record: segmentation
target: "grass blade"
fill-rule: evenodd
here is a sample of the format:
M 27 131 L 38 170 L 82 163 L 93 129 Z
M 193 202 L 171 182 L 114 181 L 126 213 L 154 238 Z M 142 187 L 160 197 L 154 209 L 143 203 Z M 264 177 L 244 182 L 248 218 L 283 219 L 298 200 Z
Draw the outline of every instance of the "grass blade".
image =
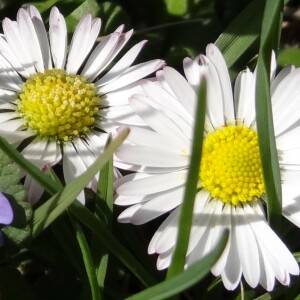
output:
M 274 226 L 276 226 L 280 223 L 282 205 L 281 202 L 281 186 L 280 171 L 274 133 L 270 89 L 270 71 L 271 55 L 272 49 L 277 49 L 278 45 L 278 39 L 279 35 L 278 31 L 282 20 L 281 13 L 283 9 L 283 0 L 275 0 L 273 1 L 266 1 L 263 20 L 260 47 L 257 66 L 256 97 L 256 106 L 257 126 L 260 150 L 267 199 L 268 215 L 269 222 Z
M 101 221 L 94 216 L 87 208 L 77 201 L 72 205 L 69 209 L 73 216 L 74 216 L 88 228 L 93 232 L 106 248 L 128 268 L 145 286 L 149 286 L 155 284 L 156 280 L 150 276 L 148 272 L 124 246 L 120 243 L 118 241 L 107 228 L 106 224 Z
M 186 254 L 187 250 L 192 222 L 193 211 L 195 196 L 196 196 L 200 165 L 202 148 L 204 128 L 206 107 L 206 82 L 205 78 L 201 78 L 201 82 L 198 94 L 198 101 L 195 118 L 195 123 L 192 147 L 191 159 L 187 179 L 181 211 L 179 221 L 179 225 L 177 241 L 173 256 L 172 261 L 167 274 L 167 278 L 170 278 L 182 272 L 184 267 Z
M 73 203 L 77 196 L 80 192 L 90 181 L 100 169 L 104 167 L 109 160 L 116 149 L 120 146 L 127 136 L 130 131 L 126 130 L 121 133 L 107 148 L 107 149 L 84 173 L 65 186 L 62 190 L 58 191 L 51 191 L 52 194 L 56 192 L 56 194 L 49 199 L 49 200 L 34 211 L 33 224 L 33 237 L 35 237 L 43 230 L 47 227 L 60 215 Z M 33 177 L 36 174 L 29 174 Z M 38 177 L 34 179 L 38 181 Z
M 199 281 L 209 272 L 220 256 L 224 249 L 227 242 L 228 236 L 228 231 L 226 231 L 214 251 L 210 253 L 201 260 L 191 267 L 186 271 L 170 279 L 158 284 L 128 298 L 125 300 L 145 300 L 143 299 L 160 300 L 166 299 L 169 297 L 173 296 L 190 287 Z

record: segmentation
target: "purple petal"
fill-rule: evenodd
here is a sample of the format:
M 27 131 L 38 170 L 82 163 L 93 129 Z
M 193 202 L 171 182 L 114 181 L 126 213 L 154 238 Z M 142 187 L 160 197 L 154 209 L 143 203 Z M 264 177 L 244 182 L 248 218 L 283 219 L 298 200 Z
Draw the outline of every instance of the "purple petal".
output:
M 13 211 L 9 201 L 8 200 L 0 191 L 0 224 L 3 224 L 8 225 L 12 223 L 13 219 Z

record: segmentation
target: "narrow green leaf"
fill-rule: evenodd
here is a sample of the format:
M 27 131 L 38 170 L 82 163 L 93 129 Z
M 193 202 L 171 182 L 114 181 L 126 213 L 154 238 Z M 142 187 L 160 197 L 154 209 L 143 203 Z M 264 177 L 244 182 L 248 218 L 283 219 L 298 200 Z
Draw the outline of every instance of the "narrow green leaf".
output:
M 194 202 L 197 191 L 197 186 L 198 182 L 201 157 L 203 140 L 205 118 L 206 106 L 206 81 L 203 76 L 199 89 L 198 96 L 198 102 L 196 112 L 191 157 L 187 179 L 181 211 L 179 219 L 178 237 L 171 264 L 168 270 L 167 278 L 170 278 L 182 272 L 185 264 L 186 251 L 187 251 L 193 214 Z
M 215 43 L 222 52 L 226 61 L 228 68 L 231 69 L 231 78 L 235 78 L 238 71 L 234 72 L 233 73 L 232 69 L 239 59 L 241 59 L 248 49 L 258 42 L 259 38 L 262 21 L 264 5 L 264 1 L 260 0 L 254 0 L 233 20 L 218 38 Z M 248 61 L 251 57 L 251 55 L 245 60 Z M 253 51 L 254 54 L 257 51 Z
M 278 225 L 281 217 L 281 185 L 280 172 L 274 133 L 270 89 L 270 71 L 271 55 L 272 49 L 277 49 L 278 37 L 278 29 L 280 26 L 282 20 L 281 15 L 283 8 L 283 0 L 274 0 L 272 1 L 266 1 L 263 20 L 259 53 L 257 66 L 256 97 L 256 106 L 257 126 L 262 166 L 266 193 L 267 197 L 268 217 L 270 223 L 274 226 Z
M 101 221 L 94 216 L 87 208 L 77 201 L 78 202 L 74 202 L 72 206 L 70 206 L 69 211 L 81 222 L 94 233 L 106 248 L 128 268 L 145 286 L 149 286 L 155 284 L 156 280 L 150 276 L 148 272 L 136 259 L 112 234 L 107 228 L 106 224 Z
M 101 175 L 98 182 L 98 193 L 100 197 L 107 205 L 107 206 L 112 214 L 113 208 L 113 161 L 112 156 L 101 171 Z M 111 142 L 111 137 L 109 137 L 106 148 Z
M 222 52 L 226 61 L 227 66 L 230 70 L 230 75 L 233 81 L 241 67 L 245 65 L 257 52 L 261 29 L 265 3 L 268 2 L 272 5 L 273 1 L 252 0 L 249 4 L 228 26 L 218 38 L 215 43 Z M 286 5 L 290 0 L 284 0 Z M 278 28 L 276 28 L 276 33 L 278 33 Z
M 78 223 L 76 219 L 71 216 L 70 217 L 71 223 L 75 232 L 81 251 L 83 260 L 90 285 L 90 287 L 92 295 L 92 300 L 100 300 L 101 298 L 100 290 L 99 290 L 96 273 L 93 260 L 90 251 L 88 244 L 83 231 L 80 224 Z
M 45 203 L 35 210 L 33 220 L 33 237 L 35 237 L 43 230 L 47 227 L 60 215 L 73 203 L 77 196 L 80 192 L 91 180 L 99 170 L 103 168 L 113 154 L 116 149 L 120 146 L 127 136 L 130 130 L 124 130 L 107 148 L 107 149 L 84 173 L 65 186 L 62 190 L 58 191 L 54 190 L 48 191 L 52 193 L 57 193 L 53 196 Z M 31 175 L 33 178 L 35 174 L 32 173 Z M 38 177 L 34 179 L 38 181 Z M 29 172 L 28 168 L 26 171 Z
M 101 219 L 99 212 L 103 215 L 107 224 L 107 228 L 112 229 L 113 203 L 113 159 L 111 158 L 103 168 L 101 171 L 101 175 L 98 182 L 98 193 L 99 197 L 95 197 L 95 203 L 96 207 L 94 215 Z M 97 276 L 98 284 L 100 288 L 104 289 L 104 285 L 108 263 L 109 254 L 107 252 L 99 243 L 97 237 L 93 236 L 92 239 L 91 249 L 94 260 L 96 267 L 96 272 Z M 111 141 L 111 136 L 108 137 L 106 148 Z M 104 204 L 106 209 L 102 209 Z
M 192 266 L 186 271 L 170 279 L 160 283 L 128 298 L 125 300 L 145 300 L 143 299 L 159 300 L 166 299 L 179 293 L 192 286 L 202 279 L 211 269 L 216 262 L 219 258 L 224 249 L 228 239 L 228 231 L 226 231 L 223 236 L 216 248 L 210 253 L 203 258 L 203 259 Z
M 100 7 L 96 0 L 88 0 L 82 1 L 76 1 L 79 2 L 75 4 L 79 5 L 65 18 L 68 27 L 68 31 L 73 33 L 75 29 L 81 18 L 87 14 L 92 14 L 93 16 L 94 17 L 98 15 L 100 11 Z M 72 2 L 72 6 L 74 7 L 74 5 Z
M 41 13 L 45 12 L 46 11 L 59 2 L 59 0 L 48 0 L 44 1 L 40 1 L 34 2 L 36 1 L 29 3 L 35 6 L 39 11 Z

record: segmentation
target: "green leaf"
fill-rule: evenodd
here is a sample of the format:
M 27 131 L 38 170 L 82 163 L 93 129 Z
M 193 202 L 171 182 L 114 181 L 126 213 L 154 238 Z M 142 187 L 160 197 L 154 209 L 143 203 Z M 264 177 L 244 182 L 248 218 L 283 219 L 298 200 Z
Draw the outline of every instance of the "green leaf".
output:
M 77 196 L 91 180 L 100 169 L 104 167 L 107 162 L 113 154 L 116 149 L 120 146 L 127 136 L 130 130 L 124 130 L 107 148 L 107 149 L 84 173 L 65 186 L 62 190 L 58 191 L 54 190 L 48 191 L 52 193 L 57 193 L 53 196 L 45 203 L 35 210 L 34 214 L 33 225 L 33 237 L 36 237 L 40 232 L 46 228 L 59 216 L 73 203 Z M 32 177 L 36 176 L 36 172 L 29 175 L 33 176 Z M 31 169 L 27 169 L 26 171 L 31 171 Z M 38 177 L 34 179 L 38 181 Z
M 113 207 L 113 161 L 112 156 L 101 171 L 101 175 L 98 182 L 98 193 L 101 199 L 105 202 L 111 213 L 112 215 Z M 106 148 L 111 142 L 111 135 L 108 140 Z
M 99 17 L 102 19 L 103 23 L 103 27 L 102 34 L 109 34 L 115 30 L 116 28 L 122 24 L 130 24 L 130 21 L 128 16 L 124 10 L 121 6 L 115 3 L 107 1 L 99 3 L 100 7 Z
M 98 218 L 104 220 L 107 224 L 107 228 L 111 230 L 112 229 L 113 205 L 113 159 L 111 158 L 103 168 L 101 171 L 101 174 L 98 181 L 98 196 L 100 197 L 95 197 L 95 203 L 96 207 L 94 215 Z M 92 237 L 91 251 L 96 267 L 96 271 L 98 284 L 103 291 L 104 288 L 104 284 L 106 276 L 109 255 L 105 249 L 99 243 L 97 238 L 94 234 Z M 112 138 L 109 136 L 106 147 L 111 143 Z
M 277 60 L 279 65 L 282 67 L 284 67 L 290 65 L 295 65 L 296 67 L 300 67 L 300 49 L 294 48 L 287 48 L 285 49 L 284 49 L 279 52 Z
M 216 248 L 210 253 L 203 258 L 203 259 L 192 266 L 186 271 L 170 279 L 158 284 L 128 298 L 125 300 L 145 300 L 143 299 L 159 300 L 166 299 L 179 293 L 192 286 L 206 276 L 210 271 L 213 266 L 219 258 L 224 249 L 228 239 L 228 231 L 226 231 L 223 236 Z
M 231 79 L 235 78 L 240 69 L 240 65 L 239 60 L 242 60 L 241 64 L 244 65 L 257 51 L 256 49 L 249 54 L 248 52 L 249 48 L 253 47 L 257 43 L 259 39 L 265 1 L 259 0 L 254 0 L 234 19 L 218 38 L 215 43 L 222 52 L 225 59 L 227 65 L 230 70 Z
M 281 186 L 280 171 L 274 133 L 270 89 L 270 71 L 271 55 L 272 49 L 276 49 L 278 45 L 278 30 L 282 21 L 281 14 L 283 7 L 283 0 L 275 0 L 273 1 L 266 1 L 266 3 L 263 20 L 260 47 L 257 66 L 256 91 L 256 117 L 261 159 L 266 193 L 267 197 L 268 217 L 270 223 L 274 226 L 279 224 L 281 217 L 281 211 L 282 207 L 281 202 Z
M 71 217 L 70 216 L 71 223 L 75 232 L 77 240 L 81 250 L 82 256 L 90 286 L 91 291 L 93 300 L 100 300 L 101 298 L 100 290 L 99 289 L 97 280 L 96 271 L 94 265 L 94 264 L 88 244 L 83 231 L 80 224 L 79 224 L 75 218 Z
M 43 13 L 45 12 L 49 9 L 56 4 L 58 4 L 56 3 L 61 1 L 58 0 L 48 0 L 44 1 L 39 1 L 35 2 L 31 2 L 29 3 L 33 5 L 40 11 L 38 12 Z
M 183 271 L 189 239 L 193 216 L 194 201 L 196 196 L 199 177 L 199 173 L 201 158 L 203 140 L 206 106 L 206 81 L 204 77 L 202 77 L 198 93 L 198 102 L 195 117 L 195 121 L 191 157 L 191 161 L 190 161 L 187 179 L 184 195 L 184 200 L 181 206 L 181 210 L 179 220 L 178 236 L 171 264 L 168 271 L 167 276 L 169 278 L 173 277 Z
M 186 0 L 164 0 L 168 14 L 175 16 L 182 16 L 186 14 L 188 10 L 188 1 Z
M 119 242 L 107 228 L 106 224 L 101 221 L 94 216 L 87 208 L 77 201 L 69 208 L 70 212 L 81 222 L 88 228 L 93 232 L 106 248 L 128 268 L 145 286 L 149 286 L 155 284 L 156 280 L 150 276 L 148 272 L 124 246 Z
M 79 22 L 81 18 L 87 14 L 92 14 L 94 18 L 95 17 L 99 14 L 100 10 L 100 7 L 96 0 L 84 0 L 86 1 L 81 1 L 82 3 L 68 15 L 65 19 L 68 26 L 68 31 L 70 32 L 74 32 L 75 28 Z

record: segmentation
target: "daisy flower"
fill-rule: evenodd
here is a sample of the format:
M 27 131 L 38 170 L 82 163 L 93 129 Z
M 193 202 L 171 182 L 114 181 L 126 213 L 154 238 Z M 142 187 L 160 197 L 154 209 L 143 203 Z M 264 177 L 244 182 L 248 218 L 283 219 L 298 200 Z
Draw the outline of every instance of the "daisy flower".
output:
M 221 53 L 215 45 L 211 44 L 207 46 L 206 56 L 201 55 L 195 59 L 186 58 L 183 65 L 186 78 L 170 67 L 157 72 L 157 82 L 144 81 L 143 86 L 144 94 L 135 95 L 129 100 L 134 112 L 148 124 L 148 128 L 131 127 L 127 144 L 121 146 L 115 154 L 130 169 L 139 171 L 119 179 L 114 183 L 117 193 L 115 204 L 129 206 L 119 216 L 118 220 L 125 223 L 142 224 L 166 213 L 170 213 L 155 233 L 148 247 L 149 254 L 158 253 L 157 268 L 162 269 L 169 267 L 176 242 L 178 229 L 178 219 L 184 191 L 190 157 L 195 107 L 197 99 L 196 93 L 200 77 L 207 76 L 207 107 L 202 157 L 199 175 L 198 190 L 195 201 L 192 225 L 186 259 L 187 268 L 213 250 L 227 227 L 230 233 L 227 244 L 221 256 L 211 270 L 215 276 L 220 276 L 226 288 L 230 290 L 235 289 L 243 277 L 250 287 L 254 288 L 259 284 L 269 291 L 273 289 L 276 279 L 284 285 L 290 284 L 290 274 L 299 275 L 299 267 L 292 254 L 267 223 L 264 210 L 266 198 L 260 157 L 255 115 L 255 86 L 256 74 L 247 69 L 237 77 L 233 94 L 227 66 Z M 290 202 L 290 193 L 300 196 L 300 192 L 290 171 L 299 172 L 300 168 L 299 153 L 299 120 L 300 72 L 287 67 L 275 77 L 272 70 L 272 98 L 275 132 L 282 178 L 283 194 L 283 204 Z M 283 214 L 287 216 L 286 205 Z M 288 210 L 294 216 L 292 207 Z M 289 189 L 289 185 L 293 185 L 294 189 Z
M 67 183 L 83 172 L 103 150 L 108 134 L 121 124 L 139 124 L 140 120 L 134 116 L 128 103 L 128 97 L 139 88 L 138 80 L 160 69 L 165 63 L 161 60 L 154 60 L 131 66 L 146 41 L 142 41 L 131 48 L 109 69 L 112 62 L 129 40 L 133 31 L 124 32 L 123 24 L 112 33 L 102 38 L 100 42 L 96 43 L 101 26 L 101 20 L 88 14 L 82 18 L 75 30 L 70 44 L 68 46 L 66 22 L 57 8 L 52 8 L 49 19 L 49 32 L 47 33 L 40 14 L 34 6 L 18 10 L 16 22 L 6 18 L 2 22 L 4 34 L 0 36 L 0 64 L 1 68 L 0 81 L 0 135 L 16 146 L 22 144 L 27 146 L 22 150 L 22 154 L 41 169 L 45 171 L 62 160 L 64 178 Z M 29 192 L 29 202 L 34 203 L 40 196 L 43 190 L 27 175 L 25 182 Z M 96 184 L 96 177 L 88 186 L 94 188 Z M 84 203 L 83 191 L 78 198 Z

